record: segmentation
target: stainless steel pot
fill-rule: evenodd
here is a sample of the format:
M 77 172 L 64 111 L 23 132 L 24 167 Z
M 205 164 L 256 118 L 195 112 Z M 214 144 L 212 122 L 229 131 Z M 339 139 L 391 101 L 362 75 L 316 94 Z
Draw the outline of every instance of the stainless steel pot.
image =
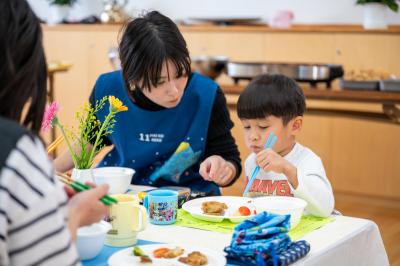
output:
M 227 63 L 227 74 L 234 79 L 235 82 L 241 79 L 245 79 L 249 80 L 261 74 L 282 74 L 301 82 L 310 82 L 313 86 L 317 82 L 327 82 L 329 88 L 331 80 L 343 76 L 343 69 L 341 65 L 319 64 L 307 64 L 285 63 L 252 63 L 232 62 Z

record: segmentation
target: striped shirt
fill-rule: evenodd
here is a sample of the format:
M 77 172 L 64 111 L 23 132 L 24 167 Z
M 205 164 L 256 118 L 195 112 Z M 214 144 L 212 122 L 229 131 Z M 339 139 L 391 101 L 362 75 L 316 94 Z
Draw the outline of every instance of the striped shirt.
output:
M 80 265 L 76 249 L 69 232 L 67 224 L 67 198 L 61 183 L 54 177 L 52 165 L 39 139 L 28 134 L 24 134 L 18 141 L 14 149 L 10 152 L 0 173 L 0 265 L 15 265 L 19 266 L 28 265 Z

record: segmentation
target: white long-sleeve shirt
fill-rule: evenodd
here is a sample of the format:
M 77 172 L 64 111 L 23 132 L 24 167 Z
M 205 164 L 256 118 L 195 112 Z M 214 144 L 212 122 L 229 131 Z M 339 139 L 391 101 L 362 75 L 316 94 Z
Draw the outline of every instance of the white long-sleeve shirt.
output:
M 305 200 L 308 204 L 305 211 L 315 216 L 326 217 L 332 213 L 334 206 L 334 198 L 331 185 L 327 177 L 321 160 L 314 152 L 298 143 L 297 142 L 293 148 L 284 158 L 291 163 L 297 168 L 298 187 L 295 190 L 288 181 L 287 177 L 283 174 L 276 173 L 272 171 L 267 172 L 260 170 L 249 191 L 250 195 L 258 195 L 293 196 Z M 256 154 L 252 152 L 245 161 L 245 172 L 247 181 L 250 178 L 256 166 Z

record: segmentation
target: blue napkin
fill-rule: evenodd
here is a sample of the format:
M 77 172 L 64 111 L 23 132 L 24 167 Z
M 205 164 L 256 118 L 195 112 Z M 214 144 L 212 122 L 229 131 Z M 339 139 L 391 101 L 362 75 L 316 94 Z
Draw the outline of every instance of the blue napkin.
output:
M 255 265 L 259 266 L 272 265 L 287 265 L 303 257 L 309 252 L 310 248 L 309 243 L 302 241 L 292 243 L 290 238 L 287 234 L 290 228 L 290 215 L 279 215 L 263 212 L 243 222 L 235 227 L 230 245 L 224 249 L 227 254 L 228 263 L 242 265 Z

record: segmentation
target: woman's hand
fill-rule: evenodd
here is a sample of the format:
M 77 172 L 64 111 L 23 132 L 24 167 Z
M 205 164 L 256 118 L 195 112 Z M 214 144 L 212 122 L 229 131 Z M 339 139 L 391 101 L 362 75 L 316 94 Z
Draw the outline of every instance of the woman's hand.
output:
M 212 181 L 219 186 L 224 186 L 230 183 L 236 174 L 236 168 L 231 162 L 227 161 L 220 156 L 214 155 L 209 157 L 201 163 L 199 173 L 204 179 L 208 181 Z
M 66 191 L 68 196 L 71 196 L 69 202 L 69 216 L 68 225 L 73 239 L 75 239 L 77 230 L 79 227 L 92 224 L 101 220 L 108 212 L 108 206 L 105 205 L 99 200 L 108 193 L 109 185 L 102 185 L 97 187 L 96 187 L 89 190 L 73 194 L 72 190 L 66 189 Z

